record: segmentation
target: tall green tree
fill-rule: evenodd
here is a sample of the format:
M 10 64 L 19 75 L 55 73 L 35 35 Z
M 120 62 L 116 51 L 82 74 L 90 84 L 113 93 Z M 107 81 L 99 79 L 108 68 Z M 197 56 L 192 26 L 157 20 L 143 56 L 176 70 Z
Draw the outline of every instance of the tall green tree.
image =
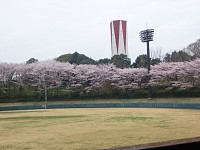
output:
M 38 62 L 38 59 L 32 58 L 30 58 L 27 62 L 26 60 L 26 64 L 30 64 L 36 62 Z
M 111 59 L 107 58 L 103 58 L 105 59 L 100 59 L 98 60 L 98 64 L 107 64 L 111 63 Z
M 134 69 L 135 68 L 139 68 L 143 67 L 146 68 L 147 66 L 147 55 L 145 54 L 140 55 L 138 56 L 133 64 Z
M 97 64 L 96 61 L 91 58 L 88 57 L 82 54 L 80 54 L 77 52 L 76 52 L 72 54 L 65 54 L 60 56 L 55 60 L 63 62 L 68 62 L 72 64 Z
M 111 59 L 111 63 L 113 63 L 116 67 L 124 69 L 122 68 L 125 68 L 132 66 L 131 65 L 131 59 L 126 56 L 128 55 L 121 54 L 119 55 L 114 55 Z
M 160 58 L 154 58 L 156 59 L 151 59 L 150 63 L 152 64 L 150 65 L 155 65 L 161 63 L 161 62 Z
M 172 54 L 166 53 L 164 58 L 164 62 L 171 62 L 171 55 Z
M 172 54 L 166 53 L 165 58 L 164 56 L 164 61 L 167 62 L 182 62 L 191 60 L 191 56 L 186 52 L 181 50 L 181 51 L 176 52 L 178 51 L 173 51 Z
M 146 68 L 147 66 L 147 55 L 145 54 L 141 54 L 143 55 L 139 55 L 136 59 L 132 66 L 135 68 Z M 161 62 L 160 58 L 156 58 L 152 59 L 150 57 L 150 64 L 152 65 L 159 64 Z

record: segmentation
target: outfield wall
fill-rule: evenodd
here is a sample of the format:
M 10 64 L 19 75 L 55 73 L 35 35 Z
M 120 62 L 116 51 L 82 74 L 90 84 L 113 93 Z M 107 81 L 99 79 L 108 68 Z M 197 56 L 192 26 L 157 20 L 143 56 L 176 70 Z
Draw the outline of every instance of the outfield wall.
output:
M 65 108 L 168 108 L 185 109 L 200 109 L 200 103 L 102 103 L 94 104 L 96 103 L 92 103 L 90 104 L 54 104 L 50 104 L 45 107 L 48 109 Z M 44 109 L 44 105 L 30 105 L 28 106 L 2 106 L 0 107 L 0 111 L 13 110 L 22 110 L 39 109 Z

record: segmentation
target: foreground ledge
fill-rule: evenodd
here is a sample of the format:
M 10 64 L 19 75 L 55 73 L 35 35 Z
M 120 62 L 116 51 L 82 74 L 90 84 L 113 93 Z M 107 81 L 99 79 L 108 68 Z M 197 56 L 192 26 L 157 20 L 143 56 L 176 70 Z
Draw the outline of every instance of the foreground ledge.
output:
M 112 148 L 101 149 L 104 150 L 200 150 L 200 137 L 193 137 L 195 138 L 190 138 L 175 140 L 161 142 L 151 143 L 136 145 L 120 147 Z

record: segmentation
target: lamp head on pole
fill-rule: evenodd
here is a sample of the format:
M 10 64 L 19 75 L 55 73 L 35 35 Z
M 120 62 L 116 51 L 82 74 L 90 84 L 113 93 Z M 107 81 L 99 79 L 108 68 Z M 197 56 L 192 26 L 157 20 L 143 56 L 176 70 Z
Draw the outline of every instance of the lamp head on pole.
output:
M 140 38 L 142 42 L 146 42 L 153 41 L 154 31 L 154 29 L 146 29 L 148 30 L 143 30 L 138 34 L 140 34 Z

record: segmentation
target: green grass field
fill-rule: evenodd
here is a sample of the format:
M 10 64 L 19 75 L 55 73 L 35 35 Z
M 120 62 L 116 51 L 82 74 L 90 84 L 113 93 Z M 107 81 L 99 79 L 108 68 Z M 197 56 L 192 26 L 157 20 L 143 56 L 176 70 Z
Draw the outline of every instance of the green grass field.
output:
M 85 109 L 64 109 L 40 110 L 18 111 L 0 111 L 0 150 L 13 150 L 17 149 L 22 150 L 36 149 L 43 150 L 49 149 L 56 150 L 74 150 L 87 149 L 91 150 L 104 148 L 138 144 L 170 140 L 200 136 L 200 110 L 162 109 L 120 108 L 89 109 L 83 108 Z

